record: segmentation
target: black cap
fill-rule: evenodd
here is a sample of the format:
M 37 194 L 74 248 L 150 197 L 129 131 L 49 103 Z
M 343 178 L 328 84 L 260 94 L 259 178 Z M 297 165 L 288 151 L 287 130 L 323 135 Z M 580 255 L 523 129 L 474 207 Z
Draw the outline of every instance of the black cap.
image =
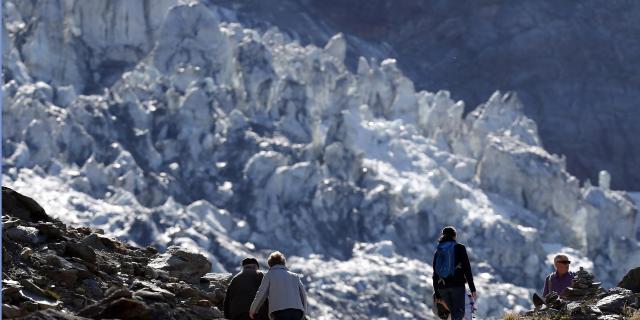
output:
M 244 258 L 242 262 L 242 266 L 250 265 L 252 264 L 259 265 L 258 261 L 254 258 Z

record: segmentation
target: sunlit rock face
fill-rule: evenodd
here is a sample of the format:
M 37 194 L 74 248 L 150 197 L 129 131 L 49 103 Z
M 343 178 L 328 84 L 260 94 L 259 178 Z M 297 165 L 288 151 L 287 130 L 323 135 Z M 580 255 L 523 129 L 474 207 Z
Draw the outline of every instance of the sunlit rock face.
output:
M 200 3 L 180 4 L 163 11 L 151 6 L 141 6 L 148 37 L 135 41 L 125 28 L 108 24 L 110 37 L 90 36 L 100 54 L 86 55 L 75 42 L 92 28 L 80 22 L 104 23 L 105 16 L 116 16 L 128 2 L 74 16 L 67 7 L 53 2 L 48 10 L 5 2 L 5 71 L 3 119 L 3 183 L 34 198 L 64 222 L 88 224 L 141 246 L 152 244 L 163 250 L 173 245 L 201 252 L 213 262 L 212 272 L 234 271 L 240 259 L 250 254 L 264 259 L 264 253 L 277 248 L 289 256 L 292 269 L 303 274 L 311 295 L 313 317 L 328 319 L 343 315 L 397 319 L 430 319 L 431 259 L 439 231 L 445 224 L 458 227 L 461 241 L 468 246 L 481 296 L 478 315 L 485 319 L 500 315 L 504 309 L 528 308 L 528 293 L 543 286 L 543 276 L 550 271 L 548 255 L 567 250 L 577 264 L 592 269 L 610 286 L 639 260 L 637 209 L 626 193 L 578 183 L 566 170 L 565 159 L 543 149 L 535 122 L 524 115 L 523 106 L 515 93 L 496 92 L 476 110 L 464 116 L 464 102 L 453 100 L 448 92 L 417 91 L 392 58 L 379 63 L 362 57 L 355 73 L 345 67 L 345 37 L 336 34 L 323 48 L 299 45 L 274 28 L 263 32 L 235 23 L 221 23 L 217 12 Z M 56 11 L 68 18 L 64 28 L 77 31 L 55 44 L 82 55 L 61 64 L 56 50 L 31 37 L 55 37 L 45 28 L 40 35 L 31 31 Z M 132 64 L 122 70 L 95 70 L 83 60 L 109 54 Z M 100 92 L 88 95 L 85 71 L 91 69 L 99 79 L 115 79 Z M 38 59 L 40 66 L 31 63 L 23 44 L 32 43 L 49 60 Z

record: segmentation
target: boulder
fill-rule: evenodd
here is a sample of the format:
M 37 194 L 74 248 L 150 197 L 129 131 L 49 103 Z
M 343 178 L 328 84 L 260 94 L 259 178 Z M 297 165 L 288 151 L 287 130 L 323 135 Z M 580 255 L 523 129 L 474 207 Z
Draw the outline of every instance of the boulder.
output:
M 150 319 L 150 314 L 149 309 L 145 303 L 134 299 L 120 298 L 112 302 L 107 305 L 98 318 L 113 318 L 120 319 L 141 320 Z
M 72 257 L 76 257 L 88 262 L 92 263 L 96 263 L 96 255 L 94 249 L 85 244 L 70 242 L 66 244 L 66 249 L 65 254 Z
M 119 250 L 124 248 L 124 246 L 120 245 L 112 239 L 106 236 L 102 235 L 98 233 L 90 233 L 79 242 L 90 247 L 97 250 Z
M 65 231 L 61 229 L 61 223 L 45 222 L 43 223 L 39 223 L 36 227 L 42 235 L 43 235 L 52 240 L 61 240 L 64 238 L 63 235 Z
M 2 210 L 4 214 L 19 218 L 23 220 L 35 222 L 38 221 L 51 221 L 50 217 L 46 214 L 45 210 L 33 199 L 13 190 L 13 189 L 3 186 L 2 189 Z
M 640 267 L 638 267 L 628 271 L 627 273 L 620 282 L 619 281 L 618 287 L 623 288 L 630 290 L 635 293 L 640 293 Z
M 212 264 L 204 255 L 198 253 L 190 252 L 176 246 L 172 246 L 167 249 L 167 251 L 151 261 L 150 260 L 149 266 L 156 269 L 168 271 L 170 276 L 183 280 L 190 283 L 199 283 L 201 277 L 211 270 Z
M 19 226 L 14 228 L 10 228 L 5 231 L 7 235 L 10 239 L 28 244 L 36 244 L 42 242 L 42 237 L 39 237 L 37 228 L 23 226 Z
M 630 290 L 619 288 L 614 288 L 608 291 L 608 295 L 599 300 L 596 304 L 597 307 L 604 312 L 610 313 L 621 314 L 625 308 L 632 305 L 636 303 L 637 299 L 634 294 Z

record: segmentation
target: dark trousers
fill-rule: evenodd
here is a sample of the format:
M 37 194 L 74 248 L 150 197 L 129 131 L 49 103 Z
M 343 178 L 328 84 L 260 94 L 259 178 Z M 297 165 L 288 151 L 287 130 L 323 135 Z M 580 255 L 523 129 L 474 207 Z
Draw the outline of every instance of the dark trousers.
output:
M 303 318 L 304 314 L 302 310 L 296 309 L 285 309 L 283 310 L 279 310 L 272 313 L 271 312 L 272 318 L 272 320 L 300 320 Z
M 242 314 L 232 318 L 232 320 L 251 320 L 251 319 L 248 312 L 246 312 Z
M 439 294 L 446 303 L 451 313 L 451 320 L 460 320 L 464 318 L 465 314 L 465 287 L 452 287 L 448 288 L 438 289 Z
M 254 319 L 251 319 L 248 312 L 246 312 L 232 318 L 232 320 L 269 320 L 267 314 L 262 312 L 259 312 L 256 314 Z
M 244 312 L 240 314 L 235 316 L 236 317 L 231 318 L 231 320 L 251 320 L 251 317 L 249 317 L 249 312 Z

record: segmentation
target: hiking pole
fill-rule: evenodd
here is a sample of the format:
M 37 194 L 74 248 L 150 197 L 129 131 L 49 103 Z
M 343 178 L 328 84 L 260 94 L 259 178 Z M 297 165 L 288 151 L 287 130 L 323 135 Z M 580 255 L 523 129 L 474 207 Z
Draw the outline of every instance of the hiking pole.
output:
M 477 309 L 475 301 L 476 300 L 472 297 L 471 292 L 467 292 L 467 295 L 470 301 L 470 309 L 471 319 L 476 319 L 476 313 Z

